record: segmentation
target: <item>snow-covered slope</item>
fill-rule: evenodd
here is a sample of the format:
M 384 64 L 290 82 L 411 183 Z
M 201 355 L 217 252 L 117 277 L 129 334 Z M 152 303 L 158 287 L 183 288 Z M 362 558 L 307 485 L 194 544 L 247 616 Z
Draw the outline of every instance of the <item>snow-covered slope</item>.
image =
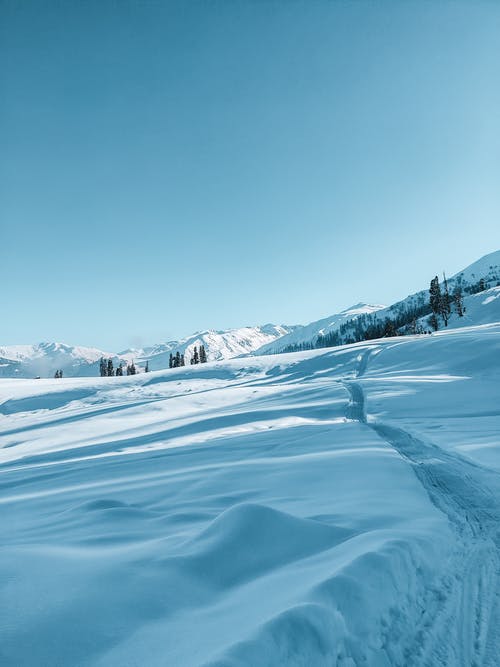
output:
M 388 319 L 395 321 L 402 318 L 419 320 L 423 311 L 427 316 L 419 321 L 424 324 L 424 328 L 430 328 L 427 322 L 429 296 L 428 287 L 389 306 L 368 305 L 363 303 L 358 304 L 342 312 L 298 328 L 290 334 L 256 350 L 255 355 L 280 353 L 315 345 L 319 336 L 337 333 L 338 339 L 335 344 L 350 342 L 364 338 L 361 334 L 369 327 L 382 323 Z M 468 301 L 467 292 L 478 290 L 480 279 L 484 280 L 485 286 L 491 288 L 500 285 L 500 250 L 483 257 L 455 275 L 448 279 L 450 291 L 458 284 L 462 286 L 467 305 Z M 496 306 L 480 309 L 476 309 L 477 299 L 473 298 L 467 318 L 452 317 L 454 327 L 500 321 Z
M 500 653 L 499 526 L 500 518 L 500 325 L 486 325 L 421 336 L 385 339 L 335 349 L 232 360 L 129 377 L 46 380 L 0 380 L 0 502 L 3 518 L 0 557 L 0 652 L 2 667 L 35 667 L 48 665 L 227 667 L 330 667 L 428 665 L 497 667 Z
M 496 285 L 500 280 L 500 250 L 486 255 L 456 274 L 453 279 L 460 279 L 466 283 L 473 283 L 478 281 L 482 278 L 491 286 Z
M 354 320 L 361 315 L 374 313 L 386 307 L 382 305 L 375 305 L 363 303 L 358 303 L 340 312 L 313 322 L 307 325 L 298 327 L 293 331 L 282 337 L 257 349 L 255 355 L 278 353 L 296 346 L 316 340 L 319 335 L 323 335 L 337 330 L 344 323 L 348 321 Z
M 500 286 L 491 288 L 482 292 L 464 297 L 464 304 L 465 312 L 463 317 L 459 317 L 456 313 L 452 313 L 448 324 L 448 328 L 454 328 L 500 322 Z
M 218 360 L 230 358 L 251 352 L 259 347 L 293 331 L 295 327 L 267 324 L 262 326 L 240 328 L 223 331 L 211 330 L 194 334 L 179 341 L 172 341 L 141 350 L 126 350 L 120 353 L 107 352 L 94 348 L 67 345 L 62 343 L 41 343 L 33 345 L 17 345 L 0 347 L 0 377 L 53 377 L 56 370 L 63 370 L 64 375 L 70 377 L 95 376 L 99 374 L 99 361 L 101 357 L 111 358 L 115 367 L 120 363 L 126 364 L 133 360 L 140 370 L 148 361 L 150 370 L 168 369 L 169 353 L 179 351 L 185 354 L 188 362 L 195 346 L 205 344 L 208 360 Z
M 228 359 L 250 353 L 263 345 L 271 342 L 294 331 L 297 327 L 281 325 L 267 324 L 262 326 L 250 327 L 244 327 L 221 331 L 209 330 L 198 332 L 184 339 L 177 341 L 172 341 L 140 350 L 127 350 L 121 353 L 121 356 L 132 359 L 143 365 L 148 361 L 150 369 L 157 370 L 167 368 L 170 354 L 178 351 L 185 355 L 187 363 L 194 351 L 194 347 L 198 347 L 203 344 L 207 352 L 208 360 L 213 361 Z

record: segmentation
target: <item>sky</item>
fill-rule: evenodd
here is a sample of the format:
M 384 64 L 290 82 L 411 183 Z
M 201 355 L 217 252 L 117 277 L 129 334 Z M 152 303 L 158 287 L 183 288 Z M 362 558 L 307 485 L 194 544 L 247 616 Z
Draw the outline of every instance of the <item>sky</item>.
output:
M 194 2 L 0 0 L 0 345 L 54 340 L 115 350 L 178 338 L 198 330 L 273 323 L 308 323 L 361 301 L 387 304 L 427 286 L 431 277 L 444 269 L 450 275 L 489 252 L 500 249 L 500 2 L 452 1 L 216 1 Z

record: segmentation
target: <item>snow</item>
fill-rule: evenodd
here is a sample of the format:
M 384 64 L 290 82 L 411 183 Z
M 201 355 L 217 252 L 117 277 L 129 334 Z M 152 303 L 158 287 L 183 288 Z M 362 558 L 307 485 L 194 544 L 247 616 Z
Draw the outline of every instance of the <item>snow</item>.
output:
M 99 349 L 79 346 L 73 346 L 55 342 L 30 345 L 16 345 L 0 347 L 0 377 L 53 377 L 56 371 L 62 369 L 65 376 L 74 377 L 85 377 L 99 375 L 99 362 L 102 357 L 112 359 L 115 367 L 120 363 L 125 365 L 133 361 L 139 370 L 143 370 L 147 362 L 151 370 L 168 369 L 170 353 L 178 351 L 186 355 L 188 361 L 195 347 L 205 344 L 208 360 L 222 360 L 246 354 L 294 330 L 293 326 L 267 324 L 254 327 L 244 327 L 222 331 L 207 330 L 178 341 L 171 341 L 143 349 L 129 349 L 120 353 L 108 352 Z
M 465 296 L 464 301 L 465 312 L 464 316 L 460 318 L 456 313 L 452 313 L 448 327 L 453 328 L 476 325 L 487 324 L 495 322 L 500 322 L 500 287 L 493 287 L 488 290 L 473 295 Z
M 389 306 L 371 305 L 361 302 L 341 312 L 295 329 L 290 333 L 274 341 L 255 350 L 254 354 L 273 354 L 305 344 L 314 344 L 319 336 L 338 330 L 342 326 L 349 322 L 354 322 L 360 315 L 369 314 L 374 314 L 377 319 L 383 322 L 386 318 L 393 319 L 406 310 L 422 306 L 429 301 L 428 285 L 424 290 L 410 295 L 401 300 Z M 483 257 L 450 278 L 449 283 L 450 293 L 458 282 L 464 287 L 477 285 L 481 277 L 485 280 L 487 287 L 500 286 L 500 251 L 496 251 Z M 452 326 L 464 326 L 496 321 L 500 321 L 500 315 L 497 304 L 492 309 L 478 309 L 474 299 L 470 304 L 472 308 L 468 308 L 467 296 L 465 304 L 469 311 L 466 318 L 452 322 Z M 428 329 L 427 316 L 421 319 L 421 323 L 424 329 Z M 344 337 L 344 342 L 350 339 L 349 332 Z M 452 320 L 457 319 L 452 316 Z
M 465 282 L 472 283 L 479 280 L 482 277 L 488 280 L 500 280 L 500 249 L 484 256 L 463 270 L 454 275 L 453 279 L 461 278 Z
M 193 353 L 195 347 L 205 346 L 208 360 L 213 361 L 228 359 L 247 354 L 291 332 L 298 327 L 282 325 L 267 324 L 262 326 L 250 327 L 244 327 L 219 331 L 209 330 L 198 332 L 178 341 L 172 341 L 141 350 L 130 350 L 120 354 L 127 359 L 134 359 L 140 364 L 144 365 L 147 361 L 151 370 L 159 370 L 168 368 L 170 353 L 180 352 L 189 360 Z
M 315 341 L 319 335 L 325 335 L 330 332 L 336 331 L 344 322 L 355 319 L 360 315 L 374 313 L 386 307 L 382 305 L 378 305 L 368 304 L 360 302 L 340 312 L 310 323 L 308 325 L 297 327 L 288 334 L 258 348 L 253 353 L 257 355 L 278 353 L 286 349 L 290 346 L 298 345 Z
M 498 595 L 500 491 L 497 472 L 500 468 L 500 324 L 486 324 L 427 335 L 374 341 L 334 349 L 231 360 L 122 378 L 0 379 L 0 501 L 4 518 L 0 559 L 0 658 L 5 666 L 88 665 L 106 667 L 131 665 L 234 666 L 277 666 L 496 665 L 500 648 Z

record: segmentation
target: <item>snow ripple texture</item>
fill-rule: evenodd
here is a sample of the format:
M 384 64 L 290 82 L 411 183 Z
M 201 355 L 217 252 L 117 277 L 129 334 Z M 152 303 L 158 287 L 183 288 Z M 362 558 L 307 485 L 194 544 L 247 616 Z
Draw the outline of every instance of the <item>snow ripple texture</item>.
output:
M 269 666 L 498 666 L 500 649 L 499 567 L 500 467 L 500 325 L 483 325 L 434 335 L 377 341 L 328 350 L 227 361 L 133 377 L 0 381 L 0 505 L 3 519 L 0 558 L 0 663 L 9 667 L 168 665 L 216 667 Z

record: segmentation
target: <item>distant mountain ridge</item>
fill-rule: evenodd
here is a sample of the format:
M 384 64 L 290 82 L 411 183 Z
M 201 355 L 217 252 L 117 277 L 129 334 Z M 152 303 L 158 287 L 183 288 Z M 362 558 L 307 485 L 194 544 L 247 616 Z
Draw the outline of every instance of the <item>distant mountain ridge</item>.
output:
M 133 359 L 143 366 L 147 362 L 151 370 L 160 370 L 168 367 L 170 353 L 180 352 L 185 355 L 187 364 L 195 348 L 203 344 L 207 352 L 208 361 L 218 361 L 248 354 L 258 348 L 292 332 L 299 327 L 282 325 L 267 324 L 261 326 L 240 328 L 225 330 L 207 330 L 199 332 L 178 341 L 172 341 L 138 350 L 131 349 L 121 352 L 120 356 L 128 360 Z
M 223 331 L 208 330 L 196 333 L 179 341 L 171 341 L 142 349 L 129 349 L 119 353 L 105 351 L 95 348 L 68 345 L 63 343 L 45 342 L 32 345 L 17 345 L 0 347 L 0 377 L 53 377 L 57 369 L 62 369 L 65 376 L 71 377 L 99 375 L 99 362 L 102 357 L 111 358 L 115 367 L 120 363 L 126 364 L 132 361 L 141 369 L 148 363 L 150 371 L 168 368 L 170 353 L 179 352 L 186 355 L 187 364 L 195 347 L 204 344 L 209 361 L 226 359 L 251 353 L 255 349 L 293 331 L 297 327 L 282 325 L 267 324 L 262 326 L 236 328 Z
M 133 360 L 140 369 L 148 364 L 150 370 L 160 370 L 168 367 L 169 355 L 178 351 L 186 356 L 187 364 L 195 346 L 205 345 L 209 362 L 247 355 L 273 354 L 315 345 L 321 336 L 329 345 L 355 341 L 369 325 L 376 327 L 388 319 L 396 321 L 404 314 L 412 314 L 421 325 L 426 326 L 429 292 L 427 287 L 389 306 L 358 303 L 340 312 L 305 325 L 288 326 L 271 324 L 222 330 L 206 330 L 176 341 L 170 341 L 141 349 L 129 349 L 119 353 L 105 351 L 95 348 L 50 342 L 27 345 L 0 346 L 0 377 L 52 377 L 57 369 L 62 369 L 65 376 L 99 376 L 99 361 L 101 357 L 111 358 L 115 367 L 120 363 L 126 364 Z M 465 326 L 500 321 L 500 251 L 496 251 L 481 258 L 453 276 L 449 280 L 450 289 L 459 284 L 464 288 L 465 317 L 451 316 L 449 327 Z M 482 282 L 480 291 L 476 288 Z
M 293 331 L 282 337 L 260 347 L 253 353 L 254 355 L 279 353 L 287 349 L 315 340 L 318 336 L 327 334 L 338 329 L 344 323 L 355 319 L 364 314 L 371 314 L 385 308 L 385 306 L 362 303 L 358 303 L 340 312 L 321 319 L 304 326 L 298 327 Z

